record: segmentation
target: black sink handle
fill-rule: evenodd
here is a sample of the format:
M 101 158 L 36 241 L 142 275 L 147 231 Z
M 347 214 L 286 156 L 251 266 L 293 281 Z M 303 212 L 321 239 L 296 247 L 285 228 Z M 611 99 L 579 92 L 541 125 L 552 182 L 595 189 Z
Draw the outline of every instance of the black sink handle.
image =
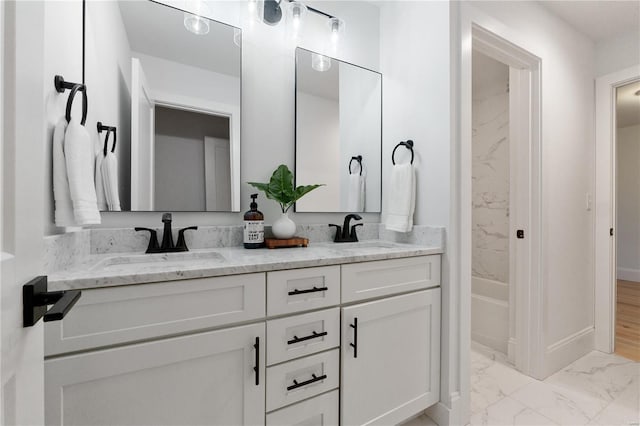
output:
M 134 227 L 135 231 L 146 231 L 150 233 L 149 243 L 147 249 L 145 253 L 158 253 L 159 249 L 159 245 L 157 235 L 157 231 L 153 229 L 142 227 Z
M 199 228 L 196 226 L 192 226 L 184 228 L 183 228 L 179 230 L 178 239 L 177 243 L 175 247 L 177 252 L 178 251 L 188 251 L 184 235 L 184 232 L 188 230 L 196 230 Z

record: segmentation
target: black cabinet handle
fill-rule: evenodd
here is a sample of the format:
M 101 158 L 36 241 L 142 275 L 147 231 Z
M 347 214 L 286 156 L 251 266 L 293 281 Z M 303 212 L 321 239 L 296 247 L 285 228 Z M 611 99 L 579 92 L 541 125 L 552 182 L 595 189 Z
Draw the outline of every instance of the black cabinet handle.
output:
M 302 290 L 295 289 L 292 291 L 288 292 L 288 295 L 296 295 L 310 293 L 316 292 L 327 291 L 329 287 L 318 287 L 314 286 L 314 287 L 310 289 Z
M 259 341 L 259 337 L 255 337 L 255 343 L 253 346 L 255 350 L 255 365 L 253 369 L 255 373 L 255 385 L 259 387 L 259 364 L 260 360 L 259 349 L 260 346 Z
M 354 329 L 354 342 L 349 345 L 354 348 L 354 358 L 357 358 L 357 354 L 358 350 L 357 345 L 358 347 L 358 318 L 356 317 L 353 324 L 350 324 L 350 327 Z
M 298 388 L 303 387 L 316 382 L 321 381 L 327 378 L 327 375 L 325 374 L 321 376 L 316 376 L 316 374 L 312 374 L 312 378 L 308 380 L 301 382 L 296 381 L 298 380 L 293 380 L 294 384 L 287 387 L 287 391 L 290 391 Z
M 324 336 L 325 336 L 329 333 L 325 332 L 318 333 L 314 331 L 313 330 L 312 335 L 310 335 L 298 338 L 297 336 L 293 336 L 295 337 L 287 342 L 288 346 L 289 345 L 293 344 L 312 339 L 318 338 Z
M 34 326 L 41 317 L 45 322 L 62 320 L 79 299 L 81 295 L 81 291 L 77 290 L 55 291 L 49 292 L 47 286 L 47 276 L 38 276 L 23 286 L 23 327 L 29 327 Z M 54 305 L 51 309 L 47 311 L 47 305 Z

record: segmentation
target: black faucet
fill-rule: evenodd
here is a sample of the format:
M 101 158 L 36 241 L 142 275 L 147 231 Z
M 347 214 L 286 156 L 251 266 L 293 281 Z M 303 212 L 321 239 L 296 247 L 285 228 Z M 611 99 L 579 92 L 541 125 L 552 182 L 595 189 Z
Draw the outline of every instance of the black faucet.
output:
M 357 214 L 349 214 L 345 216 L 344 222 L 342 228 L 338 225 L 334 224 L 329 224 L 330 227 L 336 227 L 336 232 L 334 242 L 338 243 L 341 242 L 358 242 L 356 231 L 356 226 L 363 226 L 362 223 L 355 224 L 349 229 L 351 219 L 360 220 L 363 218 Z
M 142 227 L 136 227 L 135 231 L 146 231 L 150 233 L 149 243 L 145 253 L 158 253 L 181 252 L 188 251 L 184 236 L 184 232 L 188 230 L 197 230 L 197 226 L 186 227 L 179 230 L 178 242 L 174 245 L 171 226 L 172 222 L 172 217 L 171 213 L 164 213 L 162 217 L 162 221 L 164 225 L 163 237 L 161 246 L 158 243 L 157 232 L 156 230 Z

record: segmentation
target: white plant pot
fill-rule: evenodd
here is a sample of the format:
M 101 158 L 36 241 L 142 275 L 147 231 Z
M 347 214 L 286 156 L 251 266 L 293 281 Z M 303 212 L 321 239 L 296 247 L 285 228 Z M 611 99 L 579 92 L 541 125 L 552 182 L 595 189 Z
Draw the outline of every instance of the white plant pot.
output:
M 294 236 L 296 231 L 296 226 L 295 222 L 290 219 L 287 213 L 282 213 L 280 217 L 273 223 L 272 228 L 272 232 L 274 236 L 278 239 L 286 239 L 290 238 Z

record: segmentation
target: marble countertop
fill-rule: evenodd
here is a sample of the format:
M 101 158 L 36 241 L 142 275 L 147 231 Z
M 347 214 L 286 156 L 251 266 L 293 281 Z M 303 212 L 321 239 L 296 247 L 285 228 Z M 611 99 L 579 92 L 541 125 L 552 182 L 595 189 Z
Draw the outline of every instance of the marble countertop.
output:
M 259 249 L 248 250 L 241 247 L 232 247 L 209 249 L 198 249 L 183 253 L 152 254 L 130 253 L 106 254 L 91 255 L 80 265 L 68 270 L 51 273 L 48 278 L 50 290 L 85 289 L 188 279 L 261 272 L 288 269 L 331 265 L 418 256 L 443 253 L 442 247 L 398 243 L 381 240 L 370 240 L 357 243 L 311 243 L 307 248 Z

